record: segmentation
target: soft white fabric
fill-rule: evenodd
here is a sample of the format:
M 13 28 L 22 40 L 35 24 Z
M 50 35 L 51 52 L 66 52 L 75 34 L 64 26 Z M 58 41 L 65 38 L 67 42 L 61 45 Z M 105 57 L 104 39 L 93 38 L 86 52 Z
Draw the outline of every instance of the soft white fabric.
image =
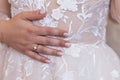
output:
M 19 13 L 23 11 L 42 9 L 46 10 L 47 11 L 47 15 L 43 20 L 33 21 L 34 24 L 39 25 L 49 26 L 53 27 L 57 27 L 68 30 L 70 36 L 65 39 L 71 41 L 72 46 L 70 48 L 52 47 L 55 48 L 60 49 L 64 51 L 62 57 L 57 57 L 49 56 L 50 60 L 51 58 L 51 63 L 49 64 L 42 63 L 34 60 L 18 52 L 11 48 L 7 47 L 3 47 L 0 52 L 0 72 L 1 70 L 0 76 L 1 74 L 0 79 L 3 80 L 120 80 L 120 61 L 118 57 L 114 51 L 105 44 L 105 37 L 106 29 L 105 27 L 107 22 L 107 18 L 109 6 L 109 0 L 8 0 L 11 4 L 11 10 L 12 16 L 14 16 Z

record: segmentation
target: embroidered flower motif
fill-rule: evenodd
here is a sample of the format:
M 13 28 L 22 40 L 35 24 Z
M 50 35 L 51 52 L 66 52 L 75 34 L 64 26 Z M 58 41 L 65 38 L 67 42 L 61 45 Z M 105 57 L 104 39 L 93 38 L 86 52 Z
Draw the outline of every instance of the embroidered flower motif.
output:
M 120 73 L 116 70 L 113 70 L 111 73 L 112 77 L 116 78 L 120 77 Z
M 32 75 L 32 71 L 31 68 L 32 70 L 33 61 L 32 60 L 28 60 L 25 64 L 24 68 L 25 72 L 25 75 L 28 76 Z
M 62 14 L 60 9 L 59 8 L 57 9 L 53 9 L 52 12 L 51 16 L 55 19 L 58 20 L 63 17 L 63 14 Z
M 59 4 L 61 9 L 66 10 L 74 11 L 74 12 L 78 10 L 78 8 L 77 1 L 75 0 L 57 0 L 58 5 Z
M 57 27 L 58 23 L 58 22 L 53 20 L 50 15 L 47 15 L 44 19 L 39 21 L 39 23 L 43 26 L 56 27 Z

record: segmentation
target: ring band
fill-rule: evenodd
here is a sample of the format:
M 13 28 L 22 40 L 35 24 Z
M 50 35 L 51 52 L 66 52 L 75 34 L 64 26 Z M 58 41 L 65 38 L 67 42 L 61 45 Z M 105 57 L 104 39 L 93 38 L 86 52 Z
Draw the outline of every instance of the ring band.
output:
M 34 51 L 37 51 L 39 46 L 40 45 L 35 45 L 33 48 Z

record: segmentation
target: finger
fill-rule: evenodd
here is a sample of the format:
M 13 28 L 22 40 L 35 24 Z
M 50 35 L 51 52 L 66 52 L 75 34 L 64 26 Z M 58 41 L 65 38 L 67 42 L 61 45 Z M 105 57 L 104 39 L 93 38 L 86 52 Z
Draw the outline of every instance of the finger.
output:
M 69 47 L 70 45 L 69 41 L 63 40 L 62 39 L 50 38 L 42 36 L 37 36 L 37 38 L 36 36 L 34 40 L 36 44 L 39 44 L 51 46 L 56 46 L 65 47 Z
M 36 46 L 36 44 L 32 44 L 32 47 L 29 46 L 29 50 L 34 52 L 39 53 L 46 55 L 61 56 L 62 56 L 62 52 L 64 51 L 60 50 L 54 49 L 53 48 L 49 48 L 47 47 L 42 45 L 38 45 L 37 49 L 35 50 L 34 51 L 34 46 Z
M 33 21 L 31 20 L 36 20 L 43 19 L 45 17 L 46 13 L 42 14 L 41 15 L 40 10 L 36 10 L 38 11 L 26 11 L 19 14 L 20 17 L 24 19 L 30 20 Z
M 68 35 L 67 31 L 62 29 L 49 27 L 38 27 L 36 31 L 37 35 L 51 36 L 55 36 L 64 37 L 68 37 Z
M 46 63 L 49 63 L 50 61 L 48 58 L 37 54 L 37 53 L 32 51 L 28 51 L 27 55 L 32 58 L 39 61 Z
M 37 51 L 37 52 L 45 55 L 49 55 L 58 56 L 62 56 L 62 51 L 60 50 L 58 50 L 50 48 L 40 45 L 39 44 Z

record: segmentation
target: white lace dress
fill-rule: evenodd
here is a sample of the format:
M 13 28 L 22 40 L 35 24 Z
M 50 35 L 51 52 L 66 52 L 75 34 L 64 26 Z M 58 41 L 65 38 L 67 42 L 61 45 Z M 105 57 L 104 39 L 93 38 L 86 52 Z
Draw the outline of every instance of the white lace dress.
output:
M 120 80 L 120 61 L 118 57 L 114 51 L 109 47 L 107 46 L 105 42 L 105 38 L 107 18 L 109 7 L 109 0 L 8 0 L 11 5 L 11 12 L 12 16 L 14 16 L 19 13 L 23 11 L 28 11 L 40 9 L 43 9 L 47 11 L 47 16 L 42 20 L 34 21 L 33 23 L 37 25 L 42 25 L 46 26 L 57 27 L 68 30 L 70 36 L 64 39 L 69 40 L 70 40 L 72 46 L 69 48 L 53 47 L 59 49 L 64 50 L 63 56 L 61 57 L 57 57 L 49 56 L 50 60 L 51 58 L 51 63 L 49 64 L 42 63 L 34 60 L 25 55 L 22 54 L 11 48 L 6 46 L 3 44 L 1 44 L 0 49 L 0 80 Z

